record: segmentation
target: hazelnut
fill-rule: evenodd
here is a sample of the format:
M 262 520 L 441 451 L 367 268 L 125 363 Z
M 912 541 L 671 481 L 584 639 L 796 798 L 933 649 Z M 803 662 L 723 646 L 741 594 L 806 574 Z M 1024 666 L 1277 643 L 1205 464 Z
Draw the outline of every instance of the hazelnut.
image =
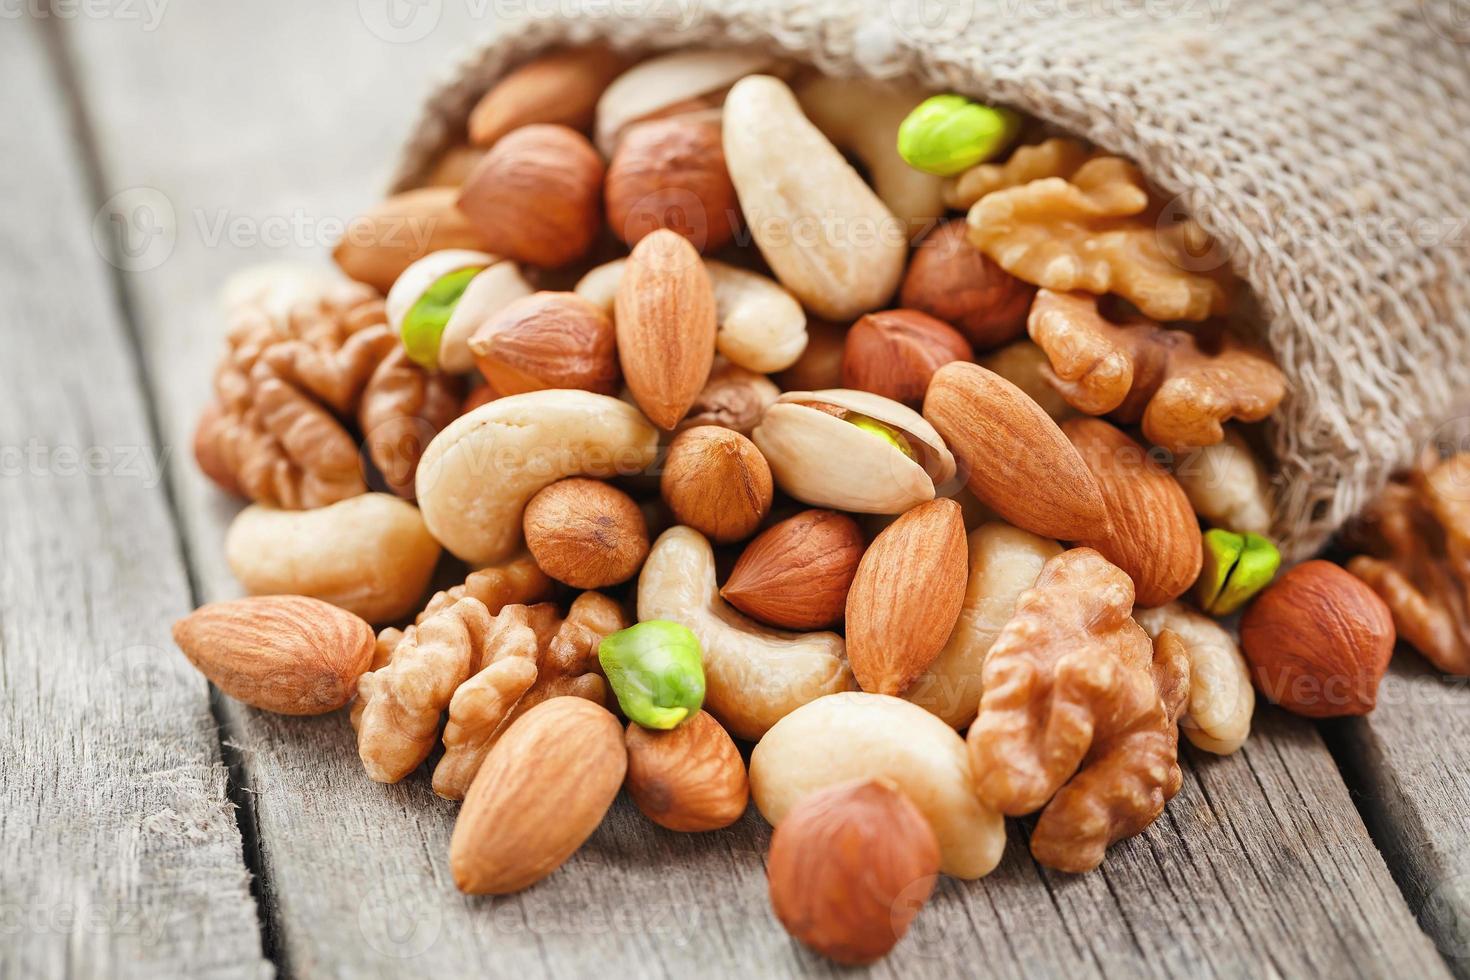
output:
M 793 365 L 774 377 L 783 391 L 817 391 L 842 387 L 842 366 L 848 329 L 846 325 L 809 318 L 807 326 L 808 342 L 802 354 Z
M 630 496 L 603 482 L 586 478 L 570 478 L 553 483 L 532 496 L 525 509 L 522 523 L 527 545 L 538 566 L 550 577 L 580 589 L 599 589 L 626 581 L 639 570 L 650 549 L 643 513 Z
M 767 868 L 773 911 L 790 934 L 822 955 L 845 965 L 870 964 L 890 952 L 933 890 L 939 868 L 939 846 L 933 830 L 919 809 L 887 780 L 858 780 L 833 786 L 807 796 L 783 817 L 772 836 Z
M 638 124 L 626 132 L 609 165 L 605 185 L 606 220 L 616 235 L 630 247 L 655 229 L 668 228 L 689 240 L 702 254 L 717 251 L 731 240 L 738 222 L 739 206 L 725 163 L 720 128 L 716 121 L 694 117 L 676 117 Z
M 771 471 L 762 453 L 748 438 L 730 429 L 714 426 L 698 426 L 681 432 L 670 445 L 661 482 L 661 493 L 679 521 L 717 542 L 728 543 L 749 537 L 770 510 L 774 491 Z
M 672 831 L 699 832 L 730 826 L 745 813 L 749 795 L 747 773 L 741 754 L 726 730 L 708 712 L 700 711 L 669 731 L 654 731 L 632 722 L 626 729 L 628 760 L 626 786 L 633 801 L 650 820 Z
M 957 219 L 944 223 L 934 230 L 915 249 L 900 291 L 900 303 L 905 307 L 923 311 L 957 328 L 980 350 L 990 350 L 1022 335 L 1036 288 L 1007 273 L 968 241 L 965 221 Z
M 509 395 L 544 389 L 580 389 L 611 395 L 618 391 L 620 376 L 613 324 L 603 311 L 573 292 L 539 292 L 513 302 L 481 324 L 468 341 L 480 369 L 498 394 Z
M 680 429 L 704 425 L 715 425 L 731 429 L 748 436 L 759 422 L 765 410 L 779 398 L 781 391 L 767 376 L 739 366 L 729 361 L 717 360 L 708 380 L 679 425 Z
M 467 177 L 458 197 L 458 208 L 482 236 L 484 250 L 536 266 L 561 267 L 583 257 L 591 247 L 601 227 L 600 200 L 604 171 L 602 159 L 584 136 L 564 126 L 539 124 L 522 127 L 501 138 Z
M 857 522 L 848 516 L 831 510 L 808 510 L 766 529 L 746 547 L 721 591 L 721 596 L 744 613 L 773 626 L 800 631 L 825 629 L 842 619 L 848 593 L 866 545 Z
M 1257 687 L 1272 701 L 1296 714 L 1317 718 L 1367 714 L 1375 707 L 1378 688 L 1393 652 L 1397 636 L 1389 608 L 1369 587 L 1342 568 L 1320 559 L 1294 567 L 1258 597 L 1241 621 L 1241 642 Z
M 842 365 L 843 387 L 864 390 L 916 407 L 920 406 L 932 376 L 942 365 L 956 360 L 973 361 L 973 350 L 964 336 L 944 322 L 918 310 L 897 309 L 868 314 L 859 319 L 847 334 Z

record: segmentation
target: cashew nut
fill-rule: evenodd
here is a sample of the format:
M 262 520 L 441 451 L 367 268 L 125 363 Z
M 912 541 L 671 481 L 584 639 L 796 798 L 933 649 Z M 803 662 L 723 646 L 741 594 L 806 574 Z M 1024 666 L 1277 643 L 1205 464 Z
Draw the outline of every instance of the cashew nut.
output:
M 752 237 L 781 284 L 817 316 L 848 322 L 886 303 L 898 288 L 908 253 L 908 230 L 822 133 L 804 116 L 791 90 L 779 78 L 751 74 L 734 85 L 724 103 L 723 132 L 726 163 Z
M 854 778 L 886 777 L 892 780 L 929 820 L 941 847 L 941 870 L 958 878 L 975 879 L 990 873 L 1000 861 L 1006 841 L 1003 817 L 981 803 L 973 788 L 969 757 L 964 741 L 953 729 L 920 707 L 892 696 L 850 691 L 822 697 L 793 712 L 774 726 L 753 750 L 749 775 L 752 795 L 763 816 L 775 827 L 804 796 L 828 786 Z
M 283 324 L 291 308 L 298 302 L 317 297 L 345 281 L 345 277 L 334 267 L 302 261 L 280 261 L 249 266 L 231 275 L 219 291 L 220 308 L 227 313 L 248 305 L 262 310 L 277 324 Z
M 1186 713 L 1180 720 L 1180 729 L 1193 744 L 1203 750 L 1223 755 L 1235 752 L 1248 738 L 1255 704 L 1255 693 L 1247 663 L 1230 633 L 1215 621 L 1176 602 L 1161 607 L 1136 610 L 1133 617 L 1155 639 L 1167 628 L 1182 640 L 1190 662 L 1190 696 Z
M 984 524 L 969 534 L 969 578 L 964 602 L 958 621 L 945 647 L 927 669 L 904 694 L 905 699 L 923 707 L 958 730 L 967 727 L 976 717 L 983 691 L 982 672 L 986 655 L 997 636 L 1011 618 L 1020 595 L 1034 584 L 1046 561 L 1063 551 L 1057 543 L 1001 522 Z
M 430 532 L 450 551 L 470 564 L 483 565 L 509 558 L 522 547 L 522 513 L 529 498 L 542 488 L 564 477 L 579 475 L 606 477 L 643 471 L 657 456 L 658 432 L 635 407 L 615 398 L 577 390 L 542 390 L 497 399 L 455 420 L 431 441 L 420 462 L 416 479 L 417 499 Z
M 904 118 L 930 94 L 927 89 L 864 80 L 842 79 L 826 75 L 815 75 L 798 87 L 797 96 L 803 111 L 833 144 L 857 157 L 866 168 L 876 191 L 891 211 L 914 226 L 922 226 L 945 213 L 942 177 L 917 170 L 902 159 L 897 150 L 897 132 Z
M 683 625 L 695 634 L 701 644 L 706 681 L 705 708 L 738 737 L 756 740 L 784 716 L 816 698 L 855 687 L 846 658 L 843 638 L 831 632 L 791 633 L 765 628 L 732 609 L 719 595 L 714 556 L 709 541 L 691 528 L 676 525 L 657 539 L 644 565 L 638 584 L 638 620 L 669 620 Z
M 243 509 L 231 524 L 225 543 L 226 560 L 237 578 L 251 595 L 296 594 L 318 598 L 351 611 L 374 625 L 401 619 L 419 606 L 441 551 L 415 506 L 391 494 L 371 493 L 351 497 L 321 508 L 289 512 L 256 504 Z
M 743 76 L 770 69 L 775 59 L 760 52 L 723 49 L 693 49 L 651 58 L 622 73 L 606 87 L 596 106 L 595 144 L 604 157 L 611 159 L 624 130 L 634 122 L 671 114 L 676 108 L 691 111 L 719 107 L 721 94 Z
M 1233 427 L 1226 427 L 1224 441 L 1191 451 L 1175 460 L 1174 474 L 1197 513 L 1212 525 L 1237 532 L 1249 532 L 1265 535 L 1270 533 L 1274 503 L 1269 481 L 1264 469 L 1240 432 Z
M 762 374 L 783 370 L 797 361 L 807 346 L 806 316 L 800 305 L 792 295 L 768 277 L 715 260 L 704 260 L 715 297 L 717 327 L 716 346 L 719 353 L 736 365 Z M 617 259 L 592 269 L 576 284 L 575 291 L 610 316 L 614 316 L 614 301 L 627 259 Z

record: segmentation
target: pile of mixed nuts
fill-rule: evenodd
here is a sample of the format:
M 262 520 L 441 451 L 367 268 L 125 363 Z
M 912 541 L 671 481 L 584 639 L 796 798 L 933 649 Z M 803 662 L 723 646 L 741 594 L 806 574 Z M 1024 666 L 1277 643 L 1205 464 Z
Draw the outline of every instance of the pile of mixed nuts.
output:
M 473 108 L 464 137 L 415 188 L 386 199 L 353 223 L 334 255 L 340 272 L 268 269 L 230 288 L 228 349 L 195 440 L 199 466 L 225 490 L 252 499 L 228 531 L 227 559 L 252 598 L 206 605 L 175 625 L 178 646 L 224 692 L 264 710 L 307 715 L 348 707 L 367 776 L 395 783 L 431 762 L 434 791 L 462 803 L 449 860 L 461 890 L 510 893 L 548 876 L 591 834 L 622 787 L 655 823 L 685 833 L 728 827 L 754 802 L 774 827 L 768 872 L 775 914 L 797 938 L 841 963 L 876 960 L 897 943 L 941 872 L 976 879 L 997 867 L 1009 817 L 1039 813 L 1029 843 L 1038 862 L 1074 873 L 1097 868 L 1110 844 L 1148 828 L 1180 786 L 1179 731 L 1204 752 L 1233 753 L 1249 734 L 1256 692 L 1310 717 L 1369 712 L 1395 642 L 1394 616 L 1413 612 L 1411 508 L 1405 487 L 1378 552 L 1353 571 L 1315 560 L 1277 576 L 1270 487 L 1251 432 L 1288 394 L 1283 372 L 1227 322 L 1238 287 L 1227 268 L 1199 271 L 1200 227 L 1160 219 L 1164 202 L 1132 163 L 962 96 L 821 76 L 752 51 L 690 51 L 638 59 L 594 46 L 545 54 L 508 74 Z M 1434 635 L 1425 616 L 1407 636 L 1464 670 L 1470 641 Z M 452 586 L 426 598 L 445 549 L 463 563 Z M 1239 643 L 1222 618 L 1244 608 Z M 734 739 L 755 743 L 748 769 Z

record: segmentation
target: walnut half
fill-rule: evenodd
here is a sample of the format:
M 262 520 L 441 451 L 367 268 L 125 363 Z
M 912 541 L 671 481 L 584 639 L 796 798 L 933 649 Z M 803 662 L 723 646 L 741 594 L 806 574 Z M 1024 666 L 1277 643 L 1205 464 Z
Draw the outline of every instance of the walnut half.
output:
M 1082 293 L 1061 293 L 1039 290 L 1028 320 L 1029 335 L 1049 355 L 1051 383 L 1074 408 L 1091 415 L 1109 414 L 1127 425 L 1140 422 L 1150 442 L 1176 452 L 1220 443 L 1225 437 L 1223 422 L 1233 419 L 1256 423 L 1277 409 L 1286 394 L 1286 378 L 1268 355 L 1249 346 L 1224 330 L 1169 330 L 1144 317 L 1133 317 L 1116 324 L 1099 311 L 1097 297 Z
M 1189 665 L 1186 651 L 1173 632 L 1162 633 L 1158 647 L 1130 616 L 1135 597 L 1129 577 L 1090 548 L 1077 548 L 1050 559 L 991 648 L 985 663 L 981 707 L 967 738 L 977 792 L 983 802 L 1008 815 L 1021 815 L 1045 808 L 1031 837 L 1032 854 L 1044 865 L 1078 873 L 1097 868 L 1110 844 L 1146 829 L 1178 790 L 1183 779 L 1177 764 L 1178 718 L 1188 697 Z

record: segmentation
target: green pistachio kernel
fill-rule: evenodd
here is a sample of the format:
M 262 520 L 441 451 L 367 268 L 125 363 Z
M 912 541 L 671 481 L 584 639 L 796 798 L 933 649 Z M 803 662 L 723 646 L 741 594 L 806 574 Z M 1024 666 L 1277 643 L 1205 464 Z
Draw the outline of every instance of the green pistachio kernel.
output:
M 706 689 L 699 641 L 692 632 L 680 624 L 663 620 L 649 620 L 608 636 L 599 645 L 599 661 L 623 712 L 631 720 L 647 728 L 670 730 L 701 709 Z
M 1212 529 L 1204 533 L 1204 560 L 1201 574 L 1196 586 L 1196 596 L 1203 610 L 1214 616 L 1226 616 L 1236 611 L 1271 582 L 1280 566 L 1281 556 L 1277 548 L 1269 539 L 1254 533 L 1241 534 L 1221 529 Z
M 942 176 L 951 176 L 992 158 L 1008 146 L 1019 130 L 1020 116 L 1012 110 L 987 106 L 954 94 L 932 96 L 913 109 L 899 127 L 897 141 L 898 152 L 909 165 L 922 171 Z
M 902 432 L 895 428 L 868 416 L 851 412 L 843 416 L 844 420 L 869 434 L 888 442 L 910 459 L 916 459 L 916 454 L 910 441 Z
M 413 305 L 403 319 L 401 333 L 405 349 L 410 359 L 428 369 L 436 369 L 442 334 L 460 299 L 472 280 L 482 271 L 483 267 L 469 267 L 446 274 L 434 282 Z

